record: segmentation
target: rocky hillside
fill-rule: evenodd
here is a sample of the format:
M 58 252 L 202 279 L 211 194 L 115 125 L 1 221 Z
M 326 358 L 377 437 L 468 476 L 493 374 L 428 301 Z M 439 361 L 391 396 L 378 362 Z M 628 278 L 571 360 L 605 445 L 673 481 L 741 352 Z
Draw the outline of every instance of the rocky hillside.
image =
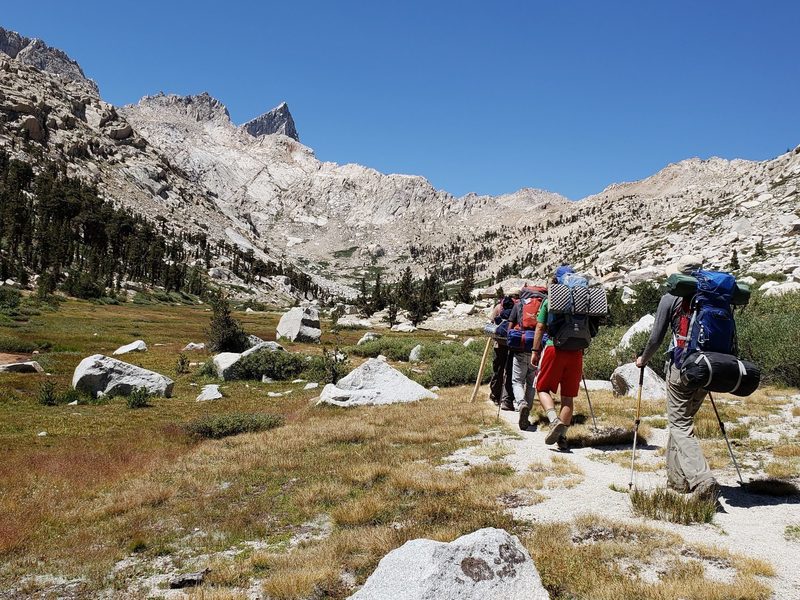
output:
M 363 274 L 383 270 L 391 276 L 410 263 L 419 272 L 436 266 L 449 280 L 462 276 L 466 268 L 475 267 L 478 278 L 542 277 L 561 261 L 573 262 L 611 283 L 646 279 L 658 274 L 666 263 L 687 252 L 702 254 L 710 266 L 728 268 L 734 249 L 745 272 L 789 272 L 800 265 L 800 217 L 798 211 L 799 149 L 765 162 L 690 159 L 669 166 L 645 180 L 611 185 L 600 193 L 575 202 L 551 192 L 527 188 L 504 196 L 454 195 L 434 188 L 423 177 L 380 173 L 362 165 L 322 162 L 301 142 L 286 103 L 240 127 L 233 123 L 224 104 L 206 94 L 185 97 L 163 94 L 145 97 L 137 104 L 118 108 L 105 103 L 77 64 L 60 51 L 0 29 L 0 116 L 0 144 L 22 156 L 46 155 L 64 162 L 69 173 L 95 183 L 102 194 L 154 219 L 162 219 L 178 229 L 206 233 L 209 239 L 254 252 L 257 257 L 300 268 L 329 291 L 352 296 L 352 287 Z M 224 252 L 211 275 L 238 284 Z M 265 293 L 284 293 L 283 284 L 263 281 Z

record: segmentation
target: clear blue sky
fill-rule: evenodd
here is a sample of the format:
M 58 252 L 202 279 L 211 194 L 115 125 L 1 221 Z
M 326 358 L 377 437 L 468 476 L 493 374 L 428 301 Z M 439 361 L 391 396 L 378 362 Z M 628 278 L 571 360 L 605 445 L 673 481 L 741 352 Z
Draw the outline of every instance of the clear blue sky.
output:
M 504 193 L 523 187 L 541 187 L 576 198 L 602 190 L 609 183 L 646 177 L 671 162 L 694 156 L 769 159 L 800 143 L 800 2 L 591 0 L 507 1 L 283 1 L 279 2 L 132 0 L 125 2 L 42 0 L 3 3 L 0 25 L 66 50 L 100 86 L 104 99 L 121 105 L 160 90 L 183 94 L 207 91 L 227 105 L 235 123 L 243 122 L 287 100 L 302 140 L 324 160 L 361 163 L 383 171 L 419 174 L 452 193 Z

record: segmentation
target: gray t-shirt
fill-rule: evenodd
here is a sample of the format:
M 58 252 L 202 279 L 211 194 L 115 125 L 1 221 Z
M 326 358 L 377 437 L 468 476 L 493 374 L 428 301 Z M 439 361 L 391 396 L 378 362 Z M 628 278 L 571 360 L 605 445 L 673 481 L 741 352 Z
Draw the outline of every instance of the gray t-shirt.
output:
M 642 354 L 643 361 L 646 363 L 651 359 L 660 346 L 669 329 L 673 335 L 678 332 L 680 319 L 677 309 L 681 305 L 683 298 L 669 294 L 665 294 L 661 299 L 656 312 L 654 325 L 648 342 Z

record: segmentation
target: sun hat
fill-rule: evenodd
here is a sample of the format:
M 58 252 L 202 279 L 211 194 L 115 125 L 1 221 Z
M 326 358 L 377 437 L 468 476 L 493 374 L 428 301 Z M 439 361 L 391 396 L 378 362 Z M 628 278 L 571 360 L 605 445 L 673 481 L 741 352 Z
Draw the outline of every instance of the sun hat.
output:
M 666 275 L 668 276 L 679 273 L 689 275 L 702 268 L 702 257 L 695 255 L 685 255 L 681 257 L 674 263 L 666 267 Z

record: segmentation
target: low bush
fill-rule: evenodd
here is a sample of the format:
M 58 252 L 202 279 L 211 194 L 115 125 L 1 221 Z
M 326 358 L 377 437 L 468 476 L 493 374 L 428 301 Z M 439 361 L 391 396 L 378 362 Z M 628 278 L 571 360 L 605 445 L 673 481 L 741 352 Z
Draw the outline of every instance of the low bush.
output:
M 432 362 L 428 373 L 432 384 L 442 387 L 454 386 L 468 384 L 474 384 L 477 378 L 481 359 L 480 355 L 470 352 L 441 357 Z M 482 383 L 487 383 L 491 378 L 491 365 L 487 364 L 483 374 Z
M 480 340 L 465 347 L 462 343 L 455 341 L 447 344 L 439 343 L 428 343 L 423 345 L 420 355 L 421 360 L 429 362 L 445 357 L 458 355 L 469 353 L 481 356 L 485 346 L 485 340 Z
M 355 355 L 365 357 L 376 357 L 379 355 L 385 355 L 389 360 L 402 361 L 407 361 L 411 350 L 417 345 L 421 343 L 421 340 L 414 338 L 385 336 L 374 340 L 370 341 L 358 346 L 354 346 L 347 349 L 348 352 Z
M 268 430 L 282 425 L 284 421 L 283 416 L 264 413 L 229 413 L 217 415 L 210 415 L 194 420 L 186 425 L 187 432 L 194 437 L 216 439 L 244 433 L 250 433 Z
M 52 381 L 45 381 L 40 387 L 37 394 L 38 403 L 45 406 L 54 406 L 58 404 L 58 397 L 55 383 Z
M 188 373 L 190 369 L 189 367 L 190 363 L 189 359 L 185 353 L 181 352 L 176 362 L 175 370 L 178 375 Z
M 602 327 L 584 356 L 584 374 L 587 379 L 608 380 L 613 372 L 620 364 L 617 358 L 610 352 L 616 347 L 627 328 L 621 326 L 617 327 Z
M 20 305 L 21 298 L 21 294 L 17 289 L 7 286 L 0 286 L 0 311 L 4 311 L 15 308 Z
M 126 399 L 126 404 L 129 409 L 137 409 L 147 407 L 152 396 L 151 395 L 146 388 L 137 388 L 128 395 Z
M 38 345 L 34 342 L 6 336 L 0 336 L 0 352 L 21 353 L 29 353 L 39 348 Z
M 335 383 L 350 372 L 351 368 L 347 355 L 338 349 L 330 350 L 324 347 L 322 356 L 312 356 L 306 357 L 305 366 L 301 374 L 302 378 L 321 383 Z
M 236 362 L 232 369 L 232 379 L 260 379 L 265 376 L 275 380 L 285 380 L 297 378 L 307 366 L 305 355 L 282 351 L 275 351 L 263 350 L 247 355 Z
M 765 297 L 759 294 L 754 295 L 749 305 L 736 313 L 737 330 L 740 356 L 757 364 L 762 370 L 762 379 L 764 383 L 800 386 L 800 293 L 792 293 L 781 296 Z

